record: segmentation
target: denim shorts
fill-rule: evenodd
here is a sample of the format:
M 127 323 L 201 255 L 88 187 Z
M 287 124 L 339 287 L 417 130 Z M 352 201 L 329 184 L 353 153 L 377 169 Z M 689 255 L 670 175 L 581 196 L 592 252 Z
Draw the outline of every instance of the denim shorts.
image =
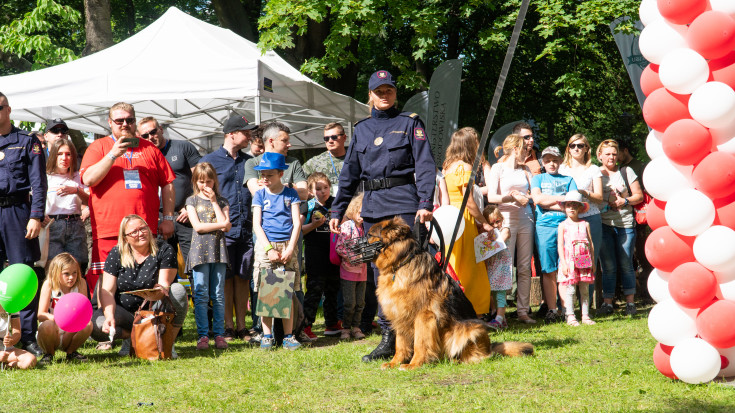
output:
M 539 253 L 539 257 L 542 273 L 552 273 L 558 269 L 558 262 L 559 258 L 558 253 L 557 237 L 558 233 L 558 227 L 554 227 L 536 226 L 535 231 L 535 240 Z
M 62 252 L 67 252 L 73 256 L 79 264 L 88 264 L 88 258 L 87 236 L 84 223 L 80 218 L 73 218 L 71 219 L 64 219 L 54 220 L 49 226 L 48 234 L 49 238 L 49 248 L 48 255 L 49 261 Z

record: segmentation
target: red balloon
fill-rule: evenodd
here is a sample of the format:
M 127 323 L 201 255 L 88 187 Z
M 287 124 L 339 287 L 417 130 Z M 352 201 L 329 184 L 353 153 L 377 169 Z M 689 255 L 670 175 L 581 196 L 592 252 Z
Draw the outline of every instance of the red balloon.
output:
M 662 139 L 662 148 L 667 157 L 672 161 L 680 165 L 694 165 L 704 158 L 709 153 L 712 146 L 712 138 L 708 129 L 693 119 L 681 119 L 671 124 L 664 133 Z
M 716 348 L 729 348 L 735 346 L 735 328 L 733 328 L 733 321 L 735 318 L 735 301 L 727 300 L 718 300 L 706 308 L 700 311 L 696 319 L 697 330 L 700 337 Z
M 735 193 L 727 197 L 718 199 L 713 201 L 716 211 L 716 217 L 713 225 L 723 225 L 735 230 Z M 650 224 L 650 213 L 649 211 L 648 218 Z M 650 205 L 648 210 L 650 211 Z
M 717 59 L 727 54 L 735 48 L 735 20 L 726 13 L 719 11 L 706 11 L 697 17 L 690 25 L 686 36 L 689 47 L 697 52 L 706 59 Z
M 651 92 L 644 102 L 642 110 L 644 119 L 649 126 L 654 129 L 661 132 L 665 131 L 671 124 L 680 119 L 691 119 L 688 107 L 688 102 L 691 95 L 681 95 L 675 94 L 662 87 Z
M 718 284 L 716 278 L 713 273 L 697 262 L 689 262 L 678 266 L 671 274 L 668 284 L 669 291 L 672 297 L 677 303 L 683 307 L 691 309 L 697 309 L 711 302 L 715 296 Z
M 734 88 L 735 88 L 735 51 L 732 51 L 720 58 L 711 60 L 709 62 L 709 66 L 712 80 L 724 83 Z
M 692 247 L 695 237 L 687 237 L 676 233 L 669 226 L 663 226 L 653 231 L 648 237 L 645 244 L 645 254 L 651 265 L 660 270 L 666 272 L 672 272 L 681 264 L 695 261 Z
M 654 90 L 664 87 L 660 80 L 659 73 L 659 65 L 651 63 L 643 70 L 640 79 L 641 89 L 645 96 L 649 96 Z
M 667 225 L 664 214 L 666 202 L 654 198 L 648 205 L 647 210 L 647 220 L 649 227 L 653 230 L 663 227 Z
M 712 199 L 714 199 L 726 197 L 735 192 L 735 155 L 719 151 L 711 153 L 695 166 L 692 172 L 692 179 L 696 188 Z
M 653 355 L 653 359 L 655 367 L 665 376 L 672 379 L 679 379 L 674 373 L 671 367 L 670 362 L 670 355 L 674 347 L 664 345 L 658 342 L 654 349 Z
M 691 23 L 695 18 L 705 11 L 708 3 L 707 0 L 658 0 L 657 2 L 659 13 L 669 21 L 676 24 L 682 25 Z

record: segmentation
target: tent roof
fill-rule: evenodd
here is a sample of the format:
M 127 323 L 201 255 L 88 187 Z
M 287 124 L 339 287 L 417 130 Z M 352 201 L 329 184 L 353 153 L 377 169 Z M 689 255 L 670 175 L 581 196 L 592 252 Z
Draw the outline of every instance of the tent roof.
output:
M 339 121 L 346 125 L 368 115 L 367 106 L 353 99 L 328 90 L 305 76 L 272 51 L 262 54 L 255 44 L 230 31 L 198 20 L 172 7 L 160 18 L 138 33 L 122 42 L 87 57 L 49 68 L 0 78 L 0 91 L 7 95 L 12 109 L 11 118 L 17 120 L 43 122 L 47 119 L 63 118 L 71 128 L 108 135 L 107 110 L 116 102 L 123 101 L 135 105 L 137 119 L 154 115 L 167 129 L 167 135 L 173 139 L 186 139 L 207 150 L 218 147 L 222 139 L 222 124 L 234 111 L 257 123 L 277 118 L 292 129 L 292 145 L 296 148 L 323 146 L 322 129 L 327 122 Z

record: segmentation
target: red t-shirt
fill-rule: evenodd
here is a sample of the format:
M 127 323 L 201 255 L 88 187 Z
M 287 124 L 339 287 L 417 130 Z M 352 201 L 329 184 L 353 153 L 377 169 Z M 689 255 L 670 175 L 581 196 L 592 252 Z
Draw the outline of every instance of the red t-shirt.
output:
M 160 150 L 147 140 L 140 139 L 139 148 L 131 148 L 122 156 L 116 159 L 105 177 L 96 185 L 90 187 L 89 208 L 90 206 L 93 239 L 117 237 L 121 221 L 128 214 L 139 214 L 146 222 L 154 235 L 157 234 L 160 202 L 159 195 L 159 188 L 173 182 L 175 178 L 174 172 Z M 85 152 L 80 169 L 80 174 L 83 178 L 86 169 L 100 161 L 111 149 L 115 142 L 110 136 L 94 141 Z M 137 170 L 142 185 L 142 189 L 127 189 L 124 180 L 124 172 L 127 168 Z

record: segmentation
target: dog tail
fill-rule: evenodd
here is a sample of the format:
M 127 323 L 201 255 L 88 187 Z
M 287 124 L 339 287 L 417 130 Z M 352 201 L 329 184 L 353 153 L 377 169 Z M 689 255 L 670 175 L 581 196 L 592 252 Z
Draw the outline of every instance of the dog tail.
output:
M 494 343 L 492 346 L 492 350 L 493 352 L 501 355 L 513 357 L 522 356 L 529 356 L 534 354 L 534 347 L 531 343 L 511 341 L 507 342 Z
M 480 321 L 474 320 L 466 320 L 455 323 L 447 332 L 448 333 L 445 337 L 445 346 L 448 357 L 453 359 L 457 359 L 463 362 L 475 362 L 487 357 L 491 354 L 491 344 L 488 336 L 486 327 Z

